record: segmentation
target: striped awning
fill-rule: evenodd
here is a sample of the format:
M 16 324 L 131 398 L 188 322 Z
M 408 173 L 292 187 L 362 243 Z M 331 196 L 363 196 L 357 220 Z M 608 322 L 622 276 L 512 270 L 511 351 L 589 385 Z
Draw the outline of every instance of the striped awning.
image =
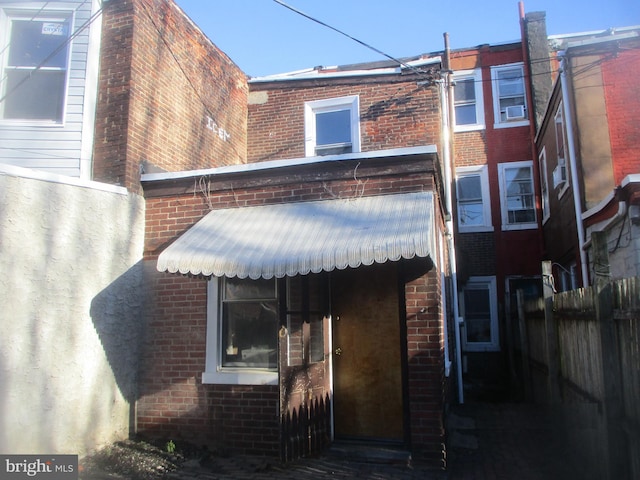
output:
M 433 195 L 429 192 L 411 193 L 236 208 L 216 210 L 210 212 L 161 253 L 157 262 L 157 270 L 164 272 L 210 276 L 209 275 L 258 279 L 306 274 L 397 260 L 432 256 Z

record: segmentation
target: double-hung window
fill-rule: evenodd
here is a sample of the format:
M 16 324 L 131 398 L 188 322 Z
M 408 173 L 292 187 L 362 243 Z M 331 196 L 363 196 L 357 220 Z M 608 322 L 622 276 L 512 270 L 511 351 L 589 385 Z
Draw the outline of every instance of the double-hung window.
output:
M 496 279 L 492 276 L 480 276 L 476 277 L 470 277 L 464 287 L 461 298 L 464 317 L 464 335 L 463 339 L 465 351 L 494 351 L 499 350 Z
M 469 232 L 492 231 L 492 227 L 490 205 L 488 176 L 486 164 L 481 166 L 463 167 L 456 169 L 456 191 L 458 223 L 460 233 Z
M 359 100 L 358 95 L 306 102 L 305 107 L 305 153 L 306 157 L 360 152 Z
M 492 67 L 492 85 L 494 104 L 495 127 L 516 126 L 528 125 L 528 114 L 524 74 L 524 70 L 522 64 L 512 64 L 496 67 Z
M 0 117 L 5 120 L 17 121 L 62 123 L 63 119 L 69 59 L 69 38 L 71 26 L 71 15 L 49 14 L 45 17 L 41 14 L 8 12 L 6 23 L 9 45 L 2 54 L 2 74 L 0 78 Z
M 480 70 L 471 70 L 469 71 L 461 71 L 454 73 L 454 96 L 455 132 L 483 129 L 485 127 L 484 120 L 484 111 L 482 91 L 482 79 Z
M 533 164 L 530 160 L 523 162 L 518 162 L 504 163 L 499 165 L 499 174 L 501 202 L 502 222 L 502 226 L 503 230 L 512 230 L 537 228 L 535 196 L 534 192 L 533 169 Z

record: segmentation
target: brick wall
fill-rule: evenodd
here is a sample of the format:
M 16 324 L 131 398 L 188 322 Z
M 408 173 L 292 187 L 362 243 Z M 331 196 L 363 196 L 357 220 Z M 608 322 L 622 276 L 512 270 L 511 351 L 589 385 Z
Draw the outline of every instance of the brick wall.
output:
M 417 77 L 411 76 L 407 78 L 396 76 L 393 80 L 371 83 L 362 78 L 337 81 L 291 82 L 285 87 L 279 84 L 251 84 L 248 127 L 251 133 L 248 143 L 248 158 L 250 162 L 290 158 L 301 158 L 305 156 L 304 103 L 308 101 L 359 95 L 360 107 L 361 152 L 406 147 L 439 144 L 439 135 L 441 120 L 439 112 L 439 102 L 436 87 L 419 86 Z
M 638 153 L 638 144 L 640 137 L 640 84 L 637 79 L 640 74 L 640 46 L 636 41 L 635 44 L 625 44 L 625 48 L 613 57 L 603 57 L 602 71 L 610 139 L 613 162 L 615 184 L 619 185 L 626 175 L 639 173 L 640 169 L 640 157 Z
M 405 294 L 408 363 L 409 410 L 413 451 L 414 457 L 424 459 L 444 467 L 444 407 L 447 395 L 446 378 L 444 374 L 444 325 L 442 319 L 440 273 L 433 268 L 426 274 L 406 284 Z
M 206 37 L 171 0 L 116 0 L 105 4 L 103 15 L 103 44 L 96 126 L 94 161 L 94 179 L 119 184 L 139 191 L 140 168 L 178 171 L 241 163 L 246 162 L 246 142 L 247 88 L 246 77 L 237 66 Z

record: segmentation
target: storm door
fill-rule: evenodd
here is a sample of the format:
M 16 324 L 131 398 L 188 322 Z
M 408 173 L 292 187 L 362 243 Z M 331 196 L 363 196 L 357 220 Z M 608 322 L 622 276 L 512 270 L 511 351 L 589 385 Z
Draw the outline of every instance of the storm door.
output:
M 279 331 L 279 363 L 281 442 L 281 457 L 285 461 L 321 451 L 331 443 L 331 411 L 330 398 L 331 380 L 330 376 L 331 348 L 328 274 L 300 275 L 286 278 L 286 293 L 281 298 L 282 324 Z
M 404 438 L 402 363 L 397 267 L 393 262 L 384 264 L 341 271 L 332 273 L 332 283 L 334 412 L 335 438 L 344 440 L 402 442 Z

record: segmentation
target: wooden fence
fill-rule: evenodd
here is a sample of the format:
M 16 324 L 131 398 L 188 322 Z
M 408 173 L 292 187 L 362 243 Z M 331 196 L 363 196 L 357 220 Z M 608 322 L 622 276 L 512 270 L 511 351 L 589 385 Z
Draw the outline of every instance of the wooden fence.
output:
M 327 395 L 301 404 L 298 409 L 292 408 L 281 415 L 281 457 L 284 462 L 322 452 L 329 446 L 331 441 L 331 406 L 329 396 Z
M 609 277 L 606 238 L 595 233 L 592 237 L 594 273 L 593 285 L 587 288 L 554 294 L 550 262 L 543 262 L 544 297 L 537 301 L 523 302 L 522 292 L 518 292 L 518 319 L 516 349 L 521 361 L 519 371 L 525 394 L 528 399 L 553 405 L 558 408 L 569 439 L 584 461 L 583 478 L 606 479 L 640 479 L 640 277 L 611 281 Z

